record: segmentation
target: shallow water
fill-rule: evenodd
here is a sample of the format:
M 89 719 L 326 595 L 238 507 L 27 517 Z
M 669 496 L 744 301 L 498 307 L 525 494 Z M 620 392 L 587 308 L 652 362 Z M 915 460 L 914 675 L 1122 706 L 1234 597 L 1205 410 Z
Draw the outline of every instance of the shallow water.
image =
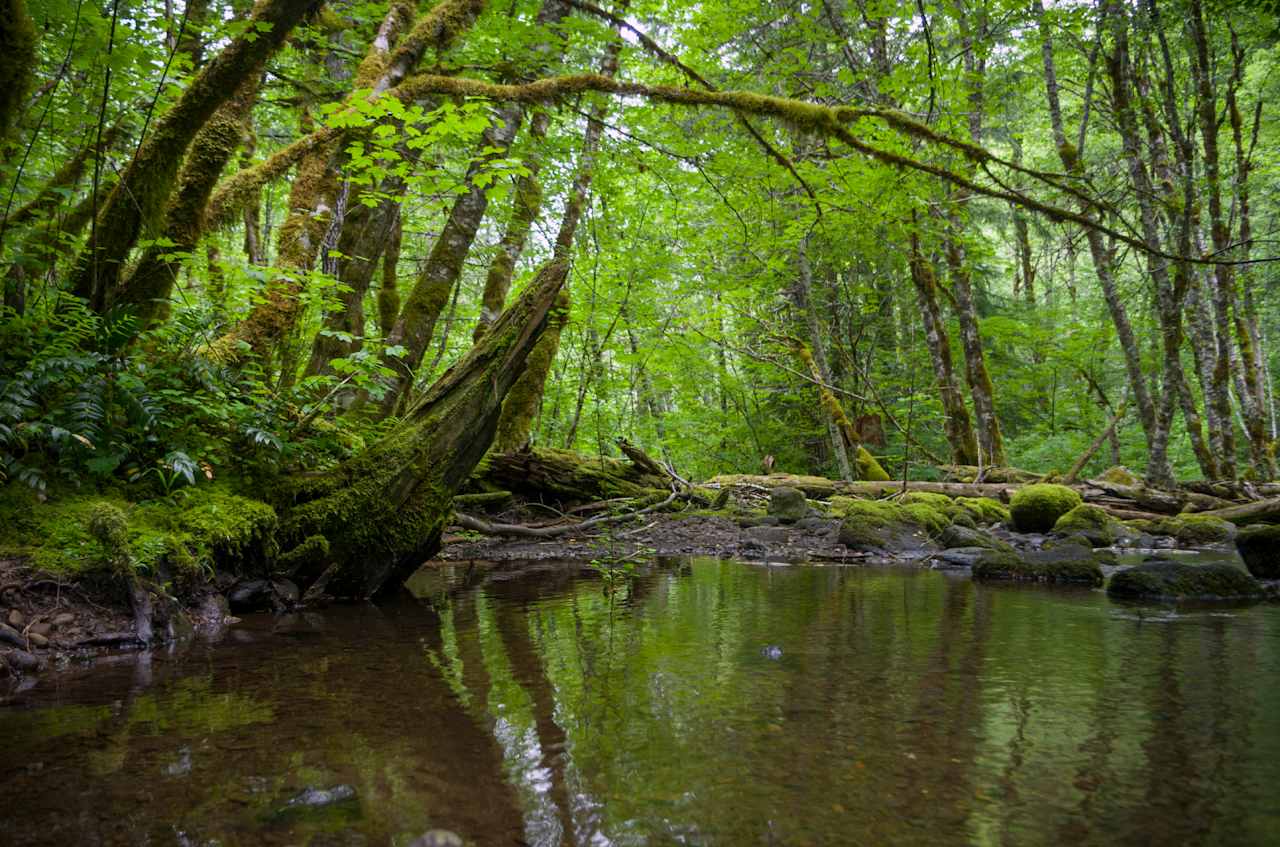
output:
M 1280 606 L 1181 610 L 1118 605 L 1096 591 L 984 585 L 935 572 L 824 567 L 769 567 L 701 560 L 653 565 L 609 598 L 592 572 L 545 564 L 517 574 L 456 567 L 414 578 L 415 597 L 380 606 L 337 607 L 287 618 L 249 617 L 222 642 L 47 678 L 0 708 L 0 844 L 407 844 L 415 835 L 440 826 L 481 845 L 632 844 L 1262 844 L 1280 841 Z M 316 811 L 285 806 L 301 790 L 353 785 L 356 798 Z

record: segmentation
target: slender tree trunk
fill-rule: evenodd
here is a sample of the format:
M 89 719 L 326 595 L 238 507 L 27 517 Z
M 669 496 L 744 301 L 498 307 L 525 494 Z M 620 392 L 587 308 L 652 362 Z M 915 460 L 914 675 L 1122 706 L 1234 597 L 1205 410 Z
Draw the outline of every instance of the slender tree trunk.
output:
M 493 443 L 494 452 L 511 452 L 521 449 L 528 441 L 543 393 L 543 387 L 558 351 L 563 329 L 568 321 L 570 309 L 570 295 L 567 287 L 561 290 L 547 323 L 547 327 L 528 358 L 524 370 L 509 392 L 504 404 Z
M 917 294 L 925 329 L 925 340 L 932 361 L 944 415 L 944 430 L 956 465 L 977 465 L 979 460 L 977 440 L 970 417 L 954 375 L 949 337 L 938 300 L 936 283 L 932 266 L 922 253 L 918 234 L 913 227 L 911 234 L 910 272 Z
M 36 28 L 24 0 L 0 0 L 0 164 L 6 163 L 9 146 L 5 143 L 21 112 L 37 65 L 36 47 L 38 40 Z
M 398 212 L 393 222 L 388 240 L 383 253 L 381 286 L 378 293 L 379 330 L 384 337 L 389 336 L 400 310 L 400 299 L 398 289 L 398 267 L 402 238 L 402 217 Z
M 827 385 L 832 385 L 832 376 L 826 351 L 826 347 L 812 293 L 812 270 L 808 252 L 808 237 L 800 240 L 796 248 L 797 276 L 790 292 L 792 300 L 804 323 L 809 345 L 820 381 Z M 836 422 L 828 416 L 828 429 L 831 445 L 841 478 L 853 482 L 854 476 L 844 441 Z

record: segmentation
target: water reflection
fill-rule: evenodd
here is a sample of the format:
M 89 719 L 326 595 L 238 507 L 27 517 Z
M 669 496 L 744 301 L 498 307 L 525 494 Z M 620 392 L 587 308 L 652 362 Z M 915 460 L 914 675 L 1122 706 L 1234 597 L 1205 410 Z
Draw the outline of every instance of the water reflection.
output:
M 464 565 L 422 573 L 410 583 L 417 596 L 383 607 L 343 607 L 288 621 L 249 620 L 242 644 L 199 647 L 179 657 L 97 671 L 82 681 L 54 678 L 0 711 L 1 843 L 404 843 L 432 826 L 452 829 L 477 844 L 601 844 L 1128 843 L 1262 843 L 1280 838 L 1280 806 L 1270 799 L 1279 777 L 1280 608 L 1169 611 L 1112 605 L 1100 592 L 993 587 L 931 572 L 696 563 L 655 563 L 611 596 L 588 570 L 549 564 L 514 573 Z M 282 813 L 289 798 L 306 787 L 354 786 L 356 800 L 326 809 Z

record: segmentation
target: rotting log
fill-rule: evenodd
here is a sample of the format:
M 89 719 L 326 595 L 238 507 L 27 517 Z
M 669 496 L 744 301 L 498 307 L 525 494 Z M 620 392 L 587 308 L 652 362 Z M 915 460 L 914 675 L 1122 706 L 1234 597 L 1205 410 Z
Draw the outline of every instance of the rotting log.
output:
M 514 452 L 489 454 L 477 469 L 472 480 L 472 487 L 507 490 L 527 500 L 539 501 L 561 509 L 586 502 L 623 498 L 645 497 L 668 490 L 668 479 L 631 462 L 608 457 L 592 457 L 564 450 L 541 448 L 531 448 Z
M 300 494 L 284 514 L 279 535 L 282 549 L 289 550 L 322 535 L 331 547 L 325 570 L 294 574 L 313 596 L 322 592 L 345 597 L 370 597 L 397 585 L 440 549 L 442 533 L 453 512 L 452 496 L 461 489 L 491 443 L 504 397 L 523 369 L 525 361 L 546 325 L 547 316 L 565 280 L 567 266 L 558 260 L 543 267 L 519 299 L 499 319 L 484 339 L 446 373 L 411 407 L 401 424 L 378 442 L 308 486 L 310 501 Z
M 1263 523 L 1280 523 L 1280 497 L 1205 511 L 1198 514 L 1216 517 L 1236 524 Z
M 904 491 L 912 491 L 944 494 L 954 497 L 962 496 L 987 497 L 1006 500 L 1014 487 L 1006 484 L 911 481 L 904 486 L 901 481 L 870 481 L 848 482 L 814 476 L 786 474 L 756 475 L 730 474 L 713 477 L 706 484 L 724 486 L 749 485 L 769 489 L 784 486 L 800 489 L 810 499 L 825 499 L 835 495 L 841 495 L 879 498 Z

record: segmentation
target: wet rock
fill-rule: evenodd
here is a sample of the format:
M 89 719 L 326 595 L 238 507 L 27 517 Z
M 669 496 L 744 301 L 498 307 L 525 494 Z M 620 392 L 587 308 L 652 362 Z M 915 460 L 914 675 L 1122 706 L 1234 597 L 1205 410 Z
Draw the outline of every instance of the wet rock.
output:
M 1123 529 L 1121 524 L 1102 508 L 1089 504 L 1081 504 L 1059 517 L 1053 527 L 1053 532 L 1061 535 L 1083 537 L 1093 547 L 1106 547 L 1114 544 Z
M 31 624 L 26 630 L 29 635 L 38 635 L 46 637 L 52 632 L 52 625 L 46 622 L 41 622 L 39 623 Z
M 794 526 L 798 529 L 810 532 L 823 532 L 831 529 L 831 522 L 826 519 L 819 517 L 806 517 L 796 522 Z
M 68 626 L 75 622 L 75 615 L 71 613 L 60 613 L 53 618 L 52 622 L 52 626 L 60 628 Z
M 973 565 L 973 578 L 980 580 L 1002 580 L 1099 585 L 1103 584 L 1103 575 L 1099 565 L 1085 548 L 1074 545 L 1049 550 L 1031 551 L 1021 555 L 990 550 Z
M 1250 573 L 1255 577 L 1261 579 L 1280 579 L 1280 526 L 1264 525 L 1252 525 L 1240 530 L 1235 541 L 1236 547 Z
M 755 520 L 754 526 L 779 526 L 782 522 L 780 518 L 774 515 L 766 515 Z
M 1041 549 L 1044 550 L 1058 550 L 1070 547 L 1078 547 L 1087 550 L 1092 550 L 1095 545 L 1092 540 L 1082 533 L 1074 533 L 1063 537 L 1053 538 L 1046 541 Z
M 30 644 L 35 647 L 42 648 L 49 646 L 49 640 L 46 636 L 36 632 L 28 632 L 27 637 Z
M 991 552 L 990 548 L 975 546 L 961 547 L 948 548 L 934 554 L 934 560 L 944 567 L 965 568 L 974 566 L 985 554 Z
M 451 831 L 440 829 L 432 829 L 410 843 L 409 847 L 464 847 L 464 842 L 460 836 Z
M 299 588 L 291 579 L 278 579 L 271 581 L 277 608 L 291 609 L 297 606 L 301 598 L 301 593 Z
M 331 788 L 325 789 L 308 787 L 285 803 L 286 808 L 313 808 L 331 805 L 356 798 L 356 790 L 352 785 L 341 784 Z
M 18 631 L 6 624 L 0 622 L 0 644 L 6 644 L 16 647 L 26 647 L 26 641 Z
M 26 623 L 26 617 L 19 609 L 11 609 L 6 618 L 6 623 L 10 626 L 16 629 L 22 629 Z
M 30 673 L 38 671 L 42 666 L 41 660 L 33 654 L 24 650 L 12 650 L 7 654 L 6 658 L 10 667 L 15 671 L 21 673 Z
M 242 612 L 262 611 L 271 609 L 273 604 L 273 593 L 271 581 L 263 579 L 256 579 L 238 582 L 227 595 L 230 610 L 237 613 Z
M 745 534 L 750 538 L 756 541 L 768 544 L 780 544 L 785 543 L 788 539 L 788 529 L 781 526 L 757 526 L 746 530 Z
M 938 541 L 944 549 L 962 548 L 983 548 L 1010 552 L 1014 549 L 1008 544 L 995 538 L 988 533 L 976 529 L 954 524 L 945 529 L 939 537 Z
M 780 486 L 772 489 L 767 511 L 769 515 L 776 517 L 783 523 L 794 523 L 808 515 L 808 505 L 803 492 L 798 489 L 786 486 Z
M 1147 562 L 1117 573 L 1111 579 L 1107 587 L 1108 594 L 1123 597 L 1177 599 L 1200 599 L 1204 600 L 1260 598 L 1264 593 L 1262 586 L 1249 574 L 1229 564 L 1221 563 L 1198 565 L 1156 560 Z

